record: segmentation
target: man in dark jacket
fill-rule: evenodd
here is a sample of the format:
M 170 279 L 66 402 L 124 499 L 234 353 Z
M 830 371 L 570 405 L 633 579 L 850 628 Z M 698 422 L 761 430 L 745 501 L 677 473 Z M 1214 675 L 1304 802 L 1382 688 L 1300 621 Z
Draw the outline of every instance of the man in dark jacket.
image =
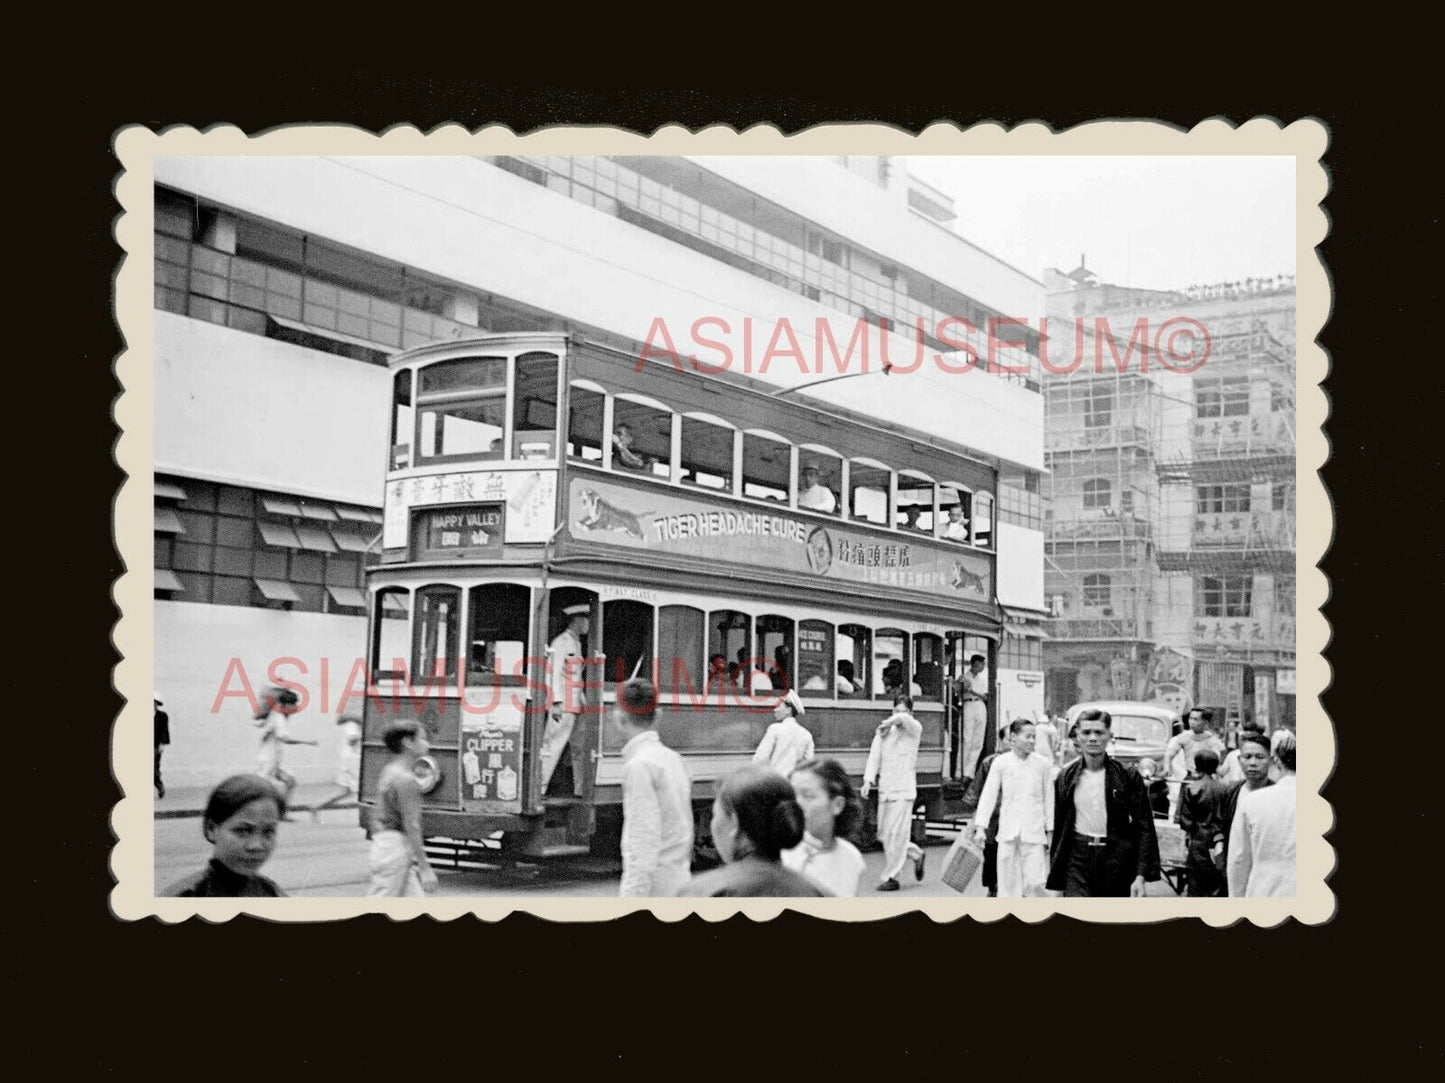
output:
M 998 885 L 997 859 L 999 846 L 997 840 L 1002 802 L 996 805 L 986 830 L 981 877 L 982 885 L 987 889 L 989 897 L 997 897 Z M 992 762 L 1008 751 L 1004 746 L 1007 728 L 1000 730 L 998 747 L 1003 750 L 989 755 L 982 760 L 967 792 L 967 796 L 976 809 L 981 800 L 982 793 Z
M 1048 888 L 1062 891 L 1066 897 L 1143 897 L 1146 883 L 1161 879 L 1158 843 L 1146 787 L 1136 771 L 1105 754 L 1111 736 L 1112 718 L 1107 712 L 1092 709 L 1081 712 L 1076 722 L 1076 740 L 1082 757 L 1065 766 L 1056 780 L 1055 817 Z
M 154 697 L 154 787 L 157 797 L 164 798 L 166 792 L 162 777 L 162 762 L 163 750 L 170 742 L 168 715 L 162 708 L 163 703 L 157 692 Z
M 1244 794 L 1273 785 L 1268 776 L 1271 753 L 1269 737 L 1261 731 L 1246 731 L 1241 736 L 1238 750 L 1238 761 L 1245 778 L 1226 787 L 1220 803 L 1220 816 L 1223 833 L 1223 850 L 1227 854 L 1230 835 L 1239 800 Z

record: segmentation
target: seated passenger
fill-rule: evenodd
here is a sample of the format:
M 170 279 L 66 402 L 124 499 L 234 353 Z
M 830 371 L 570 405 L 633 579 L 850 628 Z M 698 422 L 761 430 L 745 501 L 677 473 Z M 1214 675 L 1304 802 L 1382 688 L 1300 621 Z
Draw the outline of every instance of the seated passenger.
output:
M 920 505 L 908 505 L 899 509 L 903 516 L 903 521 L 897 524 L 898 528 L 906 530 L 918 531 L 922 529 L 918 523 L 923 509 Z
M 837 665 L 837 672 L 835 678 L 835 691 L 838 696 L 846 697 L 854 695 L 857 691 L 854 664 L 848 660 L 838 660 Z
M 724 654 L 716 653 L 709 656 L 708 665 L 708 670 L 705 681 L 705 689 L 710 692 L 725 687 L 729 677 L 728 667 Z
M 798 507 L 830 513 L 836 512 L 837 502 L 833 492 L 821 484 L 819 470 L 815 465 L 810 464 L 803 467 L 800 473 L 798 500 Z
M 880 676 L 882 680 L 884 693 L 890 697 L 901 693 L 901 688 L 903 681 L 903 667 L 901 661 L 893 658 L 884 668 Z M 910 682 L 910 696 L 921 696 L 921 690 L 917 682 Z
M 969 538 L 968 520 L 961 505 L 948 509 L 949 520 L 944 530 L 944 537 L 949 539 L 967 542 Z
M 649 461 L 632 449 L 634 435 L 630 425 L 625 422 L 617 425 L 612 439 L 614 463 L 635 470 L 648 470 Z

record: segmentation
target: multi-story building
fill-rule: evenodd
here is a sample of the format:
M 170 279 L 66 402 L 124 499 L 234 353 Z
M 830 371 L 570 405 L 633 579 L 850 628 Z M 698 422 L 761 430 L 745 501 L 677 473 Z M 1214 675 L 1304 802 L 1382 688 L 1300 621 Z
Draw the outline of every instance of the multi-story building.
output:
M 1082 265 L 1068 275 L 1050 270 L 1048 366 L 1076 371 L 1046 375 L 1046 590 L 1053 618 L 1044 652 L 1050 710 L 1096 698 L 1155 699 L 1223 707 L 1231 725 L 1252 717 L 1268 725 L 1294 722 L 1294 292 L 1292 278 L 1252 280 L 1175 292 L 1131 289 L 1102 284 Z
M 304 783 L 330 777 L 337 703 L 355 684 L 365 636 L 365 569 L 378 550 L 392 387 L 384 360 L 397 350 L 485 331 L 565 331 L 636 355 L 663 330 L 685 356 L 701 351 L 688 332 L 709 318 L 708 338 L 730 335 L 738 379 L 807 397 L 813 406 L 965 452 L 994 471 L 999 491 L 975 498 L 975 531 L 994 552 L 1002 638 L 996 654 L 1001 719 L 1042 706 L 1042 397 L 1037 383 L 1037 331 L 1021 340 L 1030 374 L 946 373 L 928 359 L 907 377 L 870 374 L 822 382 L 839 371 L 821 351 L 827 334 L 845 356 L 856 321 L 923 327 L 923 349 L 948 350 L 935 332 L 943 318 L 963 317 L 982 330 L 991 315 L 1032 316 L 1043 309 L 1043 284 L 954 235 L 948 198 L 907 177 L 900 160 L 510 156 L 485 158 L 162 157 L 156 161 L 155 220 L 155 586 L 156 683 L 173 721 L 167 783 L 200 786 L 254 762 L 254 734 L 244 693 L 283 677 L 306 685 L 310 694 L 295 726 L 322 747 L 292 751 L 287 764 Z M 807 360 L 759 358 L 786 321 Z M 873 335 L 896 365 L 916 356 L 909 332 Z

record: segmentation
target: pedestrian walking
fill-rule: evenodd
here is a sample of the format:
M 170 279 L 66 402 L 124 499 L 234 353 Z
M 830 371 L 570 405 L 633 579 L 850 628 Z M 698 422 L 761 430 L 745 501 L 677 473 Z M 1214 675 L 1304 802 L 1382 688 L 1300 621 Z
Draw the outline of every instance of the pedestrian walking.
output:
M 997 866 L 998 895 L 1002 897 L 1041 896 L 1048 873 L 1047 855 L 1054 816 L 1054 796 L 1051 762 L 1035 752 L 1035 724 L 1023 718 L 1010 723 L 1009 736 L 1012 752 L 993 759 L 975 820 L 977 842 L 985 843 L 988 823 L 997 807 L 999 818 L 995 835 L 998 847 Z
M 860 796 L 866 800 L 876 780 L 879 791 L 877 835 L 885 850 L 885 862 L 878 891 L 900 891 L 898 877 L 907 858 L 913 859 L 916 879 L 922 881 L 926 857 L 923 850 L 910 837 L 912 816 L 917 797 L 916 780 L 916 764 L 922 727 L 912 716 L 913 701 L 910 696 L 899 694 L 894 698 L 894 713 L 877 727 L 870 749 Z
M 284 769 L 284 748 L 288 745 L 305 745 L 316 746 L 319 742 L 290 737 L 287 720 L 294 712 L 299 701 L 295 693 L 288 689 L 268 688 L 263 694 L 261 709 L 255 717 L 255 723 L 260 728 L 258 766 L 259 775 L 269 779 L 277 787 L 288 806 L 296 785 L 296 778 Z
M 636 677 L 622 684 L 610 717 L 620 739 L 623 762 L 623 819 L 621 843 L 623 866 L 619 895 L 625 897 L 674 896 L 689 880 L 694 837 L 690 776 L 681 756 L 663 744 L 655 728 L 656 691 L 651 682 Z
M 801 874 L 831 894 L 842 897 L 856 897 L 860 878 L 865 869 L 865 860 L 851 840 L 862 818 L 861 802 L 842 764 L 832 759 L 809 759 L 795 768 L 790 777 L 796 799 L 804 815 L 804 835 L 801 844 L 783 852 L 782 861 L 786 867 Z
M 362 738 L 363 734 L 361 720 L 353 715 L 343 715 L 337 719 L 339 734 L 337 771 L 333 779 L 338 789 L 328 798 L 312 807 L 313 821 L 318 820 L 321 811 L 349 798 L 354 799 L 359 796 L 359 781 Z
M 271 781 L 256 775 L 239 774 L 222 781 L 209 795 L 202 817 L 202 833 L 214 849 L 206 869 L 169 886 L 159 894 L 165 897 L 279 897 L 287 894 L 259 871 L 274 852 L 279 822 L 285 814 L 285 802 Z
M 1170 781 L 1172 818 L 1176 819 L 1182 783 L 1195 768 L 1195 755 L 1202 748 L 1209 748 L 1219 760 L 1225 756 L 1226 750 L 1222 741 L 1210 726 L 1212 719 L 1212 712 L 1196 707 L 1188 711 L 1187 728 L 1169 739 L 1163 757 L 1163 773 Z
M 545 727 L 540 753 L 542 774 L 541 790 L 545 794 L 562 753 L 567 747 L 575 727 L 580 709 L 577 664 L 567 660 L 582 657 L 582 638 L 588 634 L 590 627 L 590 609 L 585 603 L 566 607 L 563 612 L 568 619 L 567 627 L 554 638 L 547 648 L 547 671 L 549 691 L 549 716 Z M 580 785 L 580 772 L 574 768 L 574 789 Z
M 999 825 L 1001 805 L 996 805 L 990 818 L 986 822 L 979 819 L 976 810 L 982 799 L 982 792 L 995 760 L 1012 750 L 1006 749 L 1007 729 L 1002 727 L 997 734 L 999 751 L 991 754 L 982 760 L 968 791 L 968 796 L 975 808 L 973 824 L 984 824 L 983 859 L 980 872 L 981 882 L 990 897 L 997 897 L 999 884 L 997 859 L 998 855 L 997 833 Z
M 1221 802 L 1221 821 L 1224 832 L 1224 848 L 1227 860 L 1230 840 L 1239 802 L 1244 795 L 1273 785 L 1275 781 L 1270 777 L 1271 757 L 1270 739 L 1260 729 L 1244 732 L 1240 739 L 1238 764 L 1244 777 L 1241 781 L 1227 786 Z
M 1227 788 L 1244 781 L 1245 775 L 1240 760 L 1240 753 L 1248 734 L 1264 735 L 1263 727 L 1252 720 L 1241 725 L 1237 748 L 1230 750 L 1225 756 L 1218 773 L 1221 780 Z
M 166 792 L 162 776 L 162 762 L 163 752 L 170 742 L 169 723 L 168 715 L 163 709 L 163 701 L 158 691 L 154 695 L 154 788 L 157 798 L 164 798 Z
M 960 771 L 961 777 L 966 781 L 974 775 L 983 750 L 987 719 L 988 678 L 985 672 L 985 657 L 981 654 L 973 654 L 969 662 L 969 671 L 961 678 L 962 706 L 962 731 Z
M 367 895 L 371 897 L 419 897 L 437 888 L 437 879 L 426 855 L 421 829 L 422 794 L 414 772 L 417 760 L 430 751 L 426 736 L 416 721 L 397 721 L 387 727 L 382 738 L 392 757 L 383 768 L 377 784 L 377 797 L 372 819 L 372 836 L 369 860 L 371 879 Z
M 774 710 L 775 721 L 768 727 L 753 756 L 753 764 L 771 769 L 786 778 L 791 774 L 798 764 L 814 758 L 814 739 L 812 734 L 801 722 L 806 710 L 796 690 L 789 690 L 779 701 Z
M 1048 760 L 1051 766 L 1057 763 L 1059 750 L 1059 730 L 1052 720 L 1047 712 L 1042 712 L 1035 725 L 1035 752 Z
M 1191 897 L 1215 897 L 1225 893 L 1224 863 L 1224 833 L 1221 808 L 1226 788 L 1214 775 L 1219 766 L 1216 754 L 1209 748 L 1200 748 L 1195 755 L 1195 769 L 1182 788 L 1179 806 L 1179 824 L 1184 832 L 1186 841 L 1187 894 Z
M 821 897 L 828 893 L 810 880 L 781 864 L 781 853 L 798 845 L 804 836 L 804 815 L 789 781 L 767 769 L 749 766 L 725 778 L 714 801 L 710 828 L 713 844 L 724 865 L 691 878 L 678 894 L 690 897 Z
M 1292 730 L 1278 729 L 1271 737 L 1272 761 L 1279 775 L 1272 786 L 1259 788 L 1240 797 L 1230 836 L 1228 856 L 1228 886 L 1231 897 L 1290 897 L 1296 894 L 1296 738 Z
M 1104 752 L 1111 737 L 1112 719 L 1106 711 L 1090 708 L 1079 713 L 1073 731 L 1081 756 L 1064 767 L 1055 781 L 1054 825 L 1047 887 L 1070 897 L 1143 897 L 1146 883 L 1162 879 L 1157 836 L 1145 786 L 1137 772 Z

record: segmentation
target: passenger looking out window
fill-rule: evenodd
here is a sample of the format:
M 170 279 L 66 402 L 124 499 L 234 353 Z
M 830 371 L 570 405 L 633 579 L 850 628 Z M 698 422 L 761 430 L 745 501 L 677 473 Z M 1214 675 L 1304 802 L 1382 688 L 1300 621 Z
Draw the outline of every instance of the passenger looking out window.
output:
M 797 507 L 831 514 L 837 512 L 837 499 L 833 491 L 823 484 L 819 468 L 814 462 L 804 465 L 800 473 Z

